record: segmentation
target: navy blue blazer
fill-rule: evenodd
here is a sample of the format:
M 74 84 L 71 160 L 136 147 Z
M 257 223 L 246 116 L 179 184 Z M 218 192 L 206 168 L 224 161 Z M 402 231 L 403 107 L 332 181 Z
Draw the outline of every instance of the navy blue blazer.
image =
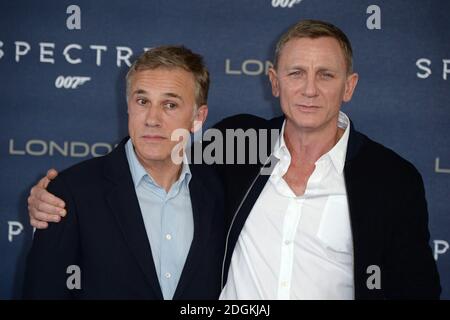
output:
M 351 123 L 344 173 L 349 208 L 354 250 L 354 282 L 356 299 L 438 299 L 441 291 L 439 276 L 429 243 L 428 218 L 427 206 L 422 178 L 413 165 L 389 149 L 373 141 L 355 130 Z M 268 180 L 269 175 L 258 175 L 264 163 L 249 164 L 250 159 L 247 152 L 246 164 L 218 165 L 216 167 L 223 181 L 226 195 L 226 210 L 227 220 L 231 225 L 228 232 L 222 279 L 223 286 L 226 282 L 231 258 L 240 233 L 251 210 Z M 227 129 L 267 129 L 268 134 L 266 150 L 271 150 L 271 129 L 281 130 L 284 117 L 267 120 L 251 115 L 238 115 L 220 121 L 215 127 L 223 132 Z M 373 273 L 367 268 L 372 265 L 380 266 L 381 275 L 381 289 L 370 289 L 367 285 L 367 280 Z M 257 141 L 257 146 L 265 142 Z M 244 150 L 249 150 L 247 145 Z M 236 160 L 236 148 L 234 154 Z
M 48 190 L 66 202 L 68 214 L 60 223 L 50 223 L 48 229 L 36 231 L 31 249 L 29 253 L 24 283 L 24 299 L 159 299 L 163 298 L 157 277 L 151 251 L 134 186 L 126 157 L 124 145 L 126 138 L 110 154 L 83 162 L 61 172 L 55 180 L 50 183 Z M 194 225 L 194 234 L 192 243 L 173 299 L 217 299 L 221 289 L 220 278 L 224 248 L 225 230 L 223 192 L 221 184 L 213 168 L 203 165 L 190 165 L 192 176 L 189 186 L 193 211 Z M 78 265 L 81 271 L 81 289 L 69 290 L 66 285 L 67 278 L 74 272 L 66 273 L 69 265 Z

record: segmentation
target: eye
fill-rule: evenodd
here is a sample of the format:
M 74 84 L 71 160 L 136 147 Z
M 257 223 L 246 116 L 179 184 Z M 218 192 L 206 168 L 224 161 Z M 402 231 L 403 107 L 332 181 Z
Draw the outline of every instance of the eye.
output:
M 172 102 L 167 102 L 163 104 L 164 108 L 169 109 L 167 110 L 172 110 L 176 108 L 177 106 L 177 104 Z
M 304 72 L 301 70 L 294 70 L 296 71 L 292 71 L 288 73 L 288 75 L 294 77 L 298 77 L 302 75 L 303 75 Z
M 137 102 L 138 105 L 142 105 L 143 106 L 147 104 L 148 100 L 144 98 L 137 98 L 136 102 Z
M 333 74 L 329 72 L 323 72 L 320 74 L 321 78 L 326 79 L 330 79 L 334 78 L 334 74 Z

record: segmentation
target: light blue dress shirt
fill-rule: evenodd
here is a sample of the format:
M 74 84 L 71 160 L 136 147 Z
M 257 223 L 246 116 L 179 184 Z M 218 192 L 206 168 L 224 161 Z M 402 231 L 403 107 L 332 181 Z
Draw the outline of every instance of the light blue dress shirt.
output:
M 139 203 L 157 274 L 164 299 L 172 299 L 178 283 L 192 242 L 194 230 L 193 215 L 189 187 L 191 176 L 189 165 L 184 161 L 179 179 L 172 185 L 168 193 L 160 186 L 154 180 L 146 171 L 137 158 L 130 138 L 125 146 L 126 154 Z

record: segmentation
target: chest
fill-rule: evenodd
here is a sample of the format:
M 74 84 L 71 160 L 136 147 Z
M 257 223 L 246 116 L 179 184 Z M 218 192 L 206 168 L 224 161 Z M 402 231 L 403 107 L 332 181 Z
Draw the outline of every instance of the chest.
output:
M 309 164 L 297 166 L 291 164 L 288 170 L 283 178 L 289 187 L 293 192 L 296 196 L 300 196 L 304 194 L 306 190 L 307 184 L 310 177 L 313 173 L 315 168 L 315 164 Z

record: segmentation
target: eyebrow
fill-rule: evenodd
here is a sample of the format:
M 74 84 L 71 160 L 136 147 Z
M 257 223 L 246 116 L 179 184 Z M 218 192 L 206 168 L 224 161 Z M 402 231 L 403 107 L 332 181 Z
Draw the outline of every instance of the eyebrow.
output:
M 135 94 L 145 94 L 149 93 L 145 90 L 141 89 L 138 89 L 132 92 L 133 96 Z
M 164 92 L 164 96 L 165 96 L 178 99 L 182 101 L 183 101 L 183 98 L 179 95 L 175 93 L 169 92 L 165 93 Z
M 336 73 L 337 71 L 333 69 L 326 67 L 320 67 L 316 70 L 319 72 L 325 72 L 323 71 L 330 72 Z
M 298 70 L 307 71 L 308 68 L 306 68 L 302 66 L 296 65 L 286 68 L 286 71 L 293 70 Z M 316 71 L 320 71 L 318 72 L 324 71 L 328 71 L 337 72 L 333 69 L 325 66 L 319 66 Z
M 313 72 L 317 73 L 330 72 L 334 74 L 337 74 L 338 72 L 337 70 L 324 66 L 320 66 Z M 307 72 L 308 69 L 298 65 L 294 65 L 285 69 L 285 72 L 288 73 L 290 72 L 299 70 L 300 71 Z
M 183 98 L 179 95 L 175 93 L 171 92 L 167 92 L 167 93 L 162 94 L 166 97 L 179 99 L 179 100 L 183 101 Z M 137 94 L 138 95 L 142 94 L 143 95 L 148 94 L 148 91 L 147 91 L 143 89 L 137 89 L 132 93 L 133 95 Z

